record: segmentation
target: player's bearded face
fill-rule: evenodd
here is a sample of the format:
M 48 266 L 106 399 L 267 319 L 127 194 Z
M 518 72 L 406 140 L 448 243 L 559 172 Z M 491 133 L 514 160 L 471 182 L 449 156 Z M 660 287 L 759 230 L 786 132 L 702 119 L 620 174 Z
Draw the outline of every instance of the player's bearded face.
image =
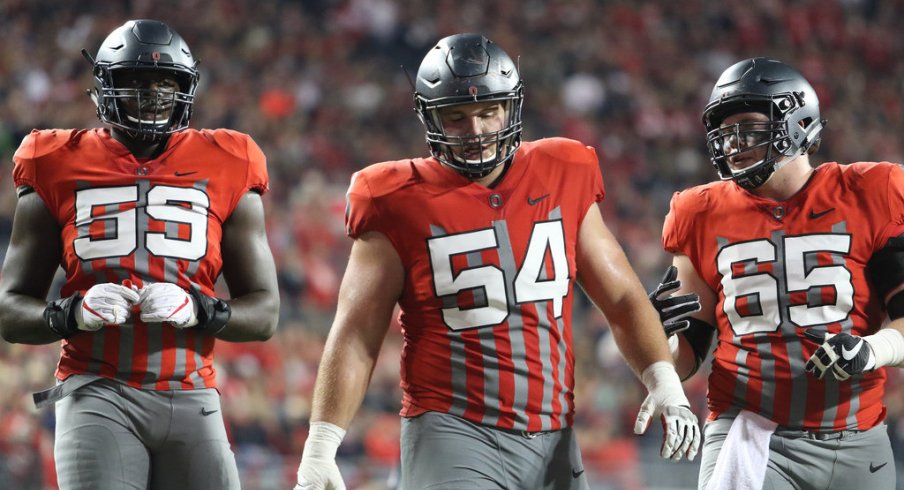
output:
M 454 158 L 468 162 L 478 162 L 490 160 L 496 158 L 498 143 L 498 132 L 505 127 L 507 112 L 503 104 L 495 101 L 456 105 L 440 109 L 439 114 L 443 130 L 447 136 L 453 137 L 459 143 L 451 146 Z
M 159 125 L 168 123 L 175 105 L 175 96 L 180 88 L 178 81 L 170 75 L 146 70 L 138 70 L 125 73 L 118 81 L 118 88 L 130 89 L 128 95 L 123 97 L 120 101 L 125 117 L 132 122 L 147 125 Z
M 732 115 L 727 117 L 720 126 L 721 147 L 729 166 L 734 170 L 742 170 L 762 161 L 767 153 L 769 142 L 772 138 L 772 130 L 769 124 L 769 118 L 764 114 L 753 112 Z

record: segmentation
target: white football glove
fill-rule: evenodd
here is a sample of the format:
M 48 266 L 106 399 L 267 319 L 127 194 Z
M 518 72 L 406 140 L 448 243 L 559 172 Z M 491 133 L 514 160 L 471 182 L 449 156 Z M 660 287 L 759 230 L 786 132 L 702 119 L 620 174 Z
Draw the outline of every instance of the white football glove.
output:
M 95 331 L 107 325 L 121 325 L 127 322 L 130 317 L 132 305 L 139 303 L 139 294 L 132 289 L 115 283 L 101 283 L 93 286 L 86 292 L 75 312 L 75 318 L 79 330 L 90 331 Z
M 300 464 L 297 473 L 297 483 L 293 490 L 345 490 L 346 488 L 335 459 L 336 452 L 345 434 L 345 430 L 333 424 L 325 422 L 313 422 L 310 427 L 310 431 L 306 441 Z
M 140 289 L 140 296 L 141 320 L 145 322 L 166 322 L 177 328 L 189 328 L 198 324 L 197 313 L 197 307 L 187 291 L 172 283 L 146 283 L 144 287 Z
M 658 361 L 646 368 L 642 375 L 642 380 L 649 392 L 640 409 L 634 427 L 634 434 L 643 434 L 647 429 L 652 418 L 659 414 L 663 427 L 663 441 L 660 454 L 663 458 L 679 461 L 684 457 L 689 461 L 693 460 L 698 452 L 701 436 L 697 418 L 690 408 L 690 404 L 683 391 L 680 380 L 672 364 L 664 361 Z

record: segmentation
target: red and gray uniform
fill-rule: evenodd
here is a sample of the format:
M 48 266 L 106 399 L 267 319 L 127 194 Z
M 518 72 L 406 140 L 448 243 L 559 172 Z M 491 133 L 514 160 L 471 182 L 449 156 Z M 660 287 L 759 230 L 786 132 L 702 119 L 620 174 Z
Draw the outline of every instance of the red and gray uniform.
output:
M 688 256 L 700 277 L 719 295 L 716 310 L 718 339 L 709 380 L 710 421 L 727 411 L 744 409 L 760 414 L 785 427 L 822 432 L 869 429 L 884 421 L 887 412 L 883 402 L 885 369 L 869 372 L 842 383 L 829 376 L 821 381 L 805 373 L 805 364 L 818 346 L 803 336 L 804 329 L 814 327 L 861 336 L 875 333 L 883 322 L 882 299 L 866 280 L 865 269 L 868 260 L 893 237 L 904 233 L 904 170 L 891 163 L 824 164 L 819 166 L 806 186 L 791 198 L 780 203 L 756 196 L 729 182 L 712 183 L 675 194 L 664 226 L 663 243 L 666 250 Z
M 85 292 L 97 283 L 122 283 L 169 282 L 214 296 L 214 284 L 222 268 L 221 243 L 223 226 L 244 194 L 250 191 L 264 193 L 269 187 L 264 155 L 248 135 L 228 130 L 188 130 L 173 134 L 159 157 L 139 161 L 105 129 L 35 131 L 26 137 L 14 157 L 14 183 L 34 189 L 60 225 L 66 281 L 60 296 Z M 62 342 L 62 354 L 56 374 L 60 384 L 34 396 L 39 405 L 56 402 L 55 462 L 61 488 L 82 489 L 109 488 L 168 488 L 237 489 L 240 485 L 235 461 L 224 427 L 212 358 L 215 338 L 192 329 L 177 329 L 167 324 L 142 322 L 134 310 L 130 323 L 77 334 Z
M 228 130 L 188 130 L 172 134 L 163 153 L 151 160 L 138 160 L 105 129 L 34 131 L 26 137 L 14 156 L 14 184 L 34 188 L 60 225 L 63 249 L 62 264 L 67 277 L 60 296 L 84 293 L 97 283 L 171 282 L 187 289 L 194 286 L 211 297 L 222 266 L 220 245 L 223 225 L 243 195 L 250 191 L 264 193 L 269 186 L 264 154 L 248 135 Z M 160 390 L 211 388 L 216 386 L 213 359 L 214 338 L 191 329 L 177 329 L 167 325 L 143 323 L 134 313 L 130 324 L 81 333 L 62 342 L 62 353 L 56 376 L 62 381 L 74 374 L 91 374 L 116 380 L 136 388 Z
M 572 346 L 571 313 L 576 274 L 575 251 L 579 227 L 590 206 L 604 198 L 603 182 L 594 150 L 570 139 L 555 138 L 523 143 L 502 183 L 489 190 L 431 159 L 414 159 L 376 164 L 354 174 L 348 194 L 347 231 L 353 239 L 373 230 L 388 237 L 401 259 L 406 273 L 403 293 L 399 300 L 404 341 L 401 366 L 402 416 L 413 417 L 431 411 L 448 413 L 482 425 L 514 430 L 547 431 L 569 427 L 573 420 L 574 356 Z
M 809 488 L 894 488 L 895 472 L 890 440 L 884 422 L 886 409 L 882 401 L 886 377 L 884 368 L 840 382 L 830 375 L 820 380 L 805 372 L 805 364 L 818 346 L 802 335 L 808 327 L 860 336 L 876 333 L 885 317 L 879 296 L 866 279 L 865 268 L 872 255 L 904 231 L 904 172 L 897 165 L 885 163 L 826 164 L 819 166 L 807 184 L 790 199 L 780 202 L 760 198 L 729 182 L 712 183 L 675 194 L 664 226 L 663 243 L 666 250 L 688 256 L 700 277 L 719 295 L 715 311 L 718 339 L 709 380 L 708 401 L 711 414 L 705 428 L 698 487 L 704 489 L 712 478 L 739 410 L 757 413 L 778 425 L 768 441 L 768 461 L 764 476 L 764 488 L 784 488 L 796 483 Z

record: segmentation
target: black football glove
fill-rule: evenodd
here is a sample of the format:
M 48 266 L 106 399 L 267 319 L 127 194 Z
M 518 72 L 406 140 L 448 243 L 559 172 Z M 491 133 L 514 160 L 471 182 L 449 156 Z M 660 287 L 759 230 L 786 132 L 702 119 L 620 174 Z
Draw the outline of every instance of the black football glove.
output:
M 876 364 L 875 354 L 868 342 L 861 337 L 851 335 L 847 333 L 833 334 L 813 328 L 808 328 L 804 333 L 806 337 L 820 345 L 806 363 L 805 369 L 821 380 L 830 369 L 837 380 L 841 381 L 848 380 L 851 376 L 858 375 L 875 368 Z
M 684 317 L 701 310 L 700 298 L 696 293 L 692 293 L 678 296 L 671 295 L 680 288 L 681 283 L 677 278 L 677 268 L 673 264 L 667 270 L 660 283 L 656 289 L 649 293 L 649 298 L 654 307 L 658 312 L 667 336 L 671 336 L 688 328 L 691 323 Z

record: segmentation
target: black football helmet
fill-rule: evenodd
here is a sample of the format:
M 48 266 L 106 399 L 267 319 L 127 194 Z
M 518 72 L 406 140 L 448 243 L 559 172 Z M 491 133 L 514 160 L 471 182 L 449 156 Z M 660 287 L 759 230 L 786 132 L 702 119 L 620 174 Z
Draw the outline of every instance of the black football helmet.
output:
M 511 160 L 521 143 L 522 123 L 523 84 L 515 64 L 506 52 L 485 37 L 477 34 L 456 34 L 442 39 L 425 56 L 418 70 L 415 86 L 415 110 L 426 128 L 426 139 L 433 157 L 469 178 L 478 178 L 488 175 L 494 168 Z M 470 136 L 454 136 L 446 134 L 439 113 L 440 108 L 485 101 L 498 101 L 503 103 L 507 120 L 505 127 L 498 131 Z M 495 144 L 497 154 L 492 159 L 466 160 L 455 155 L 452 148 L 473 145 L 478 140 L 482 145 Z
M 133 138 L 149 141 L 157 141 L 172 133 L 186 129 L 189 125 L 195 93 L 199 78 L 196 62 L 183 38 L 163 22 L 152 20 L 130 20 L 112 32 L 103 42 L 94 60 L 84 49 L 83 54 L 93 65 L 95 88 L 88 91 L 97 108 L 97 116 L 103 122 L 124 131 Z M 178 80 L 179 91 L 150 90 L 118 86 L 120 75 L 129 70 L 138 71 L 147 70 L 165 74 Z M 130 99 L 138 108 L 152 108 L 153 112 L 169 113 L 169 117 L 157 117 L 144 120 L 144 116 L 127 114 L 123 107 L 123 102 Z
M 816 152 L 826 120 L 821 119 L 817 95 L 810 83 L 796 70 L 777 60 L 765 58 L 752 58 L 736 63 L 724 71 L 716 83 L 703 114 L 703 120 L 707 133 L 707 145 L 711 160 L 722 180 L 733 180 L 745 189 L 753 189 L 765 183 L 777 169 L 799 154 Z M 733 170 L 728 164 L 728 158 L 743 152 L 766 148 L 765 156 L 754 164 L 741 170 Z M 743 112 L 759 112 L 770 118 L 768 122 L 740 123 L 725 127 L 719 127 L 728 116 Z

